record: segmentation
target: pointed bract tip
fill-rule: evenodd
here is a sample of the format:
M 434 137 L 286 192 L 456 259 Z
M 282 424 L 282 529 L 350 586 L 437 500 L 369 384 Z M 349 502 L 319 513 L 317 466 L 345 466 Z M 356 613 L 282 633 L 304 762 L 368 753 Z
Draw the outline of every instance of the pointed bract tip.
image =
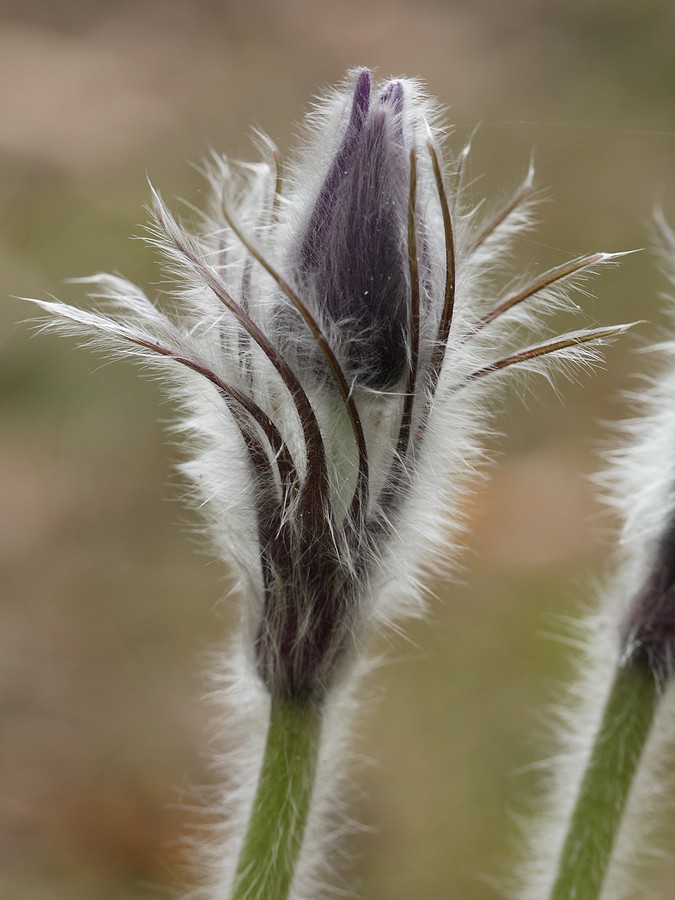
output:
M 535 172 L 534 151 L 533 150 L 529 163 L 528 170 L 522 187 L 532 189 L 534 182 Z
M 610 262 L 639 253 L 644 252 L 644 248 L 634 248 L 634 249 L 623 251 L 599 251 L 596 255 L 599 257 L 598 262 Z

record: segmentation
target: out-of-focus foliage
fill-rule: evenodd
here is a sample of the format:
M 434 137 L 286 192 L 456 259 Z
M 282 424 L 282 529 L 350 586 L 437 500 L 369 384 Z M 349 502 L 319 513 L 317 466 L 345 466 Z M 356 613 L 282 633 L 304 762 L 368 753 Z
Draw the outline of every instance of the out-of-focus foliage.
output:
M 128 235 L 142 235 L 147 172 L 161 189 L 199 206 L 203 182 L 187 161 L 199 161 L 213 148 L 249 159 L 251 123 L 263 126 L 283 150 L 289 147 L 310 95 L 357 63 L 379 67 L 379 73 L 420 75 L 449 108 L 457 151 L 479 121 L 472 164 L 478 194 L 505 192 L 522 178 L 534 146 L 539 183 L 546 188 L 539 238 L 523 245 L 519 265 L 554 265 L 581 251 L 632 249 L 649 243 L 645 224 L 656 200 L 675 210 L 675 80 L 671 46 L 675 9 L 669 2 L 482 2 L 474 4 L 361 0 L 337 4 L 149 0 L 145 3 L 4 1 L 0 9 L 0 281 L 3 295 L 80 296 L 66 278 L 112 268 L 143 284 L 162 282 L 149 250 Z M 62 339 L 35 337 L 19 322 L 32 314 L 15 299 L 0 304 L 0 895 L 23 900 L 137 899 L 180 884 L 186 856 L 180 839 L 197 821 L 194 786 L 212 777 L 202 753 L 210 734 L 198 671 L 204 650 L 227 634 L 227 575 L 185 540 L 195 519 L 174 501 L 180 494 L 157 419 L 172 417 L 154 389 L 121 363 L 107 366 Z M 565 388 L 564 406 L 547 387 L 525 406 L 515 397 L 500 419 L 502 462 L 469 510 L 475 523 L 463 586 L 430 585 L 437 595 L 432 625 L 417 625 L 412 642 L 396 641 L 371 683 L 360 749 L 378 762 L 359 773 L 352 809 L 376 831 L 350 839 L 358 885 L 368 899 L 483 900 L 500 895 L 490 880 L 506 868 L 512 812 L 522 810 L 537 781 L 525 768 L 547 752 L 538 730 L 553 678 L 562 674 L 567 650 L 546 635 L 561 630 L 556 617 L 587 597 L 588 574 L 600 572 L 609 532 L 580 473 L 594 468 L 593 444 L 603 433 L 597 419 L 622 414 L 616 394 L 643 363 L 629 337 L 611 351 L 607 372 Z M 648 252 L 595 280 L 586 308 L 589 322 L 646 319 L 641 336 L 658 336 L 660 277 Z M 655 876 L 665 897 L 675 884 L 672 866 Z

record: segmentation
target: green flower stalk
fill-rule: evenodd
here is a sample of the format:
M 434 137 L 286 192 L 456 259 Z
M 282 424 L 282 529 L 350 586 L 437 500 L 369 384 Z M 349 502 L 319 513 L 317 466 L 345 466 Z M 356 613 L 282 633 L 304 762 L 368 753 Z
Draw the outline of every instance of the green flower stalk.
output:
M 620 326 L 584 329 L 542 340 L 537 313 L 566 306 L 570 291 L 593 270 L 615 258 L 606 252 L 586 255 L 494 293 L 499 270 L 516 236 L 531 225 L 532 172 L 507 203 L 485 216 L 466 206 L 462 182 L 466 150 L 450 169 L 442 159 L 440 115 L 417 81 L 402 77 L 377 85 L 370 70 L 358 69 L 320 104 L 308 119 L 306 146 L 288 166 L 268 140 L 262 140 L 262 162 L 240 167 L 218 157 L 209 171 L 214 198 L 201 235 L 190 234 L 153 191 L 154 225 L 150 236 L 176 280 L 170 304 L 110 275 L 96 277 L 91 311 L 41 300 L 57 326 L 73 329 L 157 369 L 180 403 L 180 426 L 191 447 L 183 464 L 217 552 L 238 573 L 242 628 L 233 641 L 219 695 L 239 747 L 222 764 L 229 787 L 219 801 L 227 828 L 209 849 L 209 874 L 200 898 L 269 898 L 333 896 L 324 881 L 341 768 L 337 761 L 354 688 L 375 630 L 424 611 L 420 584 L 435 555 L 449 561 L 448 543 L 459 530 L 462 493 L 481 460 L 493 394 L 506 372 L 517 368 L 547 373 L 550 356 L 573 367 L 591 365 L 599 359 L 598 347 L 623 330 Z

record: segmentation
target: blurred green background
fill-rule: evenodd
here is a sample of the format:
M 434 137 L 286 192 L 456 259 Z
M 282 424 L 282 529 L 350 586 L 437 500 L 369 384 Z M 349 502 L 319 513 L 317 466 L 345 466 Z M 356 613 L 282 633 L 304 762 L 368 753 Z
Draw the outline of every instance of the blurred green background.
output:
M 631 249 L 648 245 L 650 212 L 659 198 L 675 220 L 675 6 L 669 0 L 453 1 L 351 0 L 342 3 L 203 0 L 60 0 L 0 0 L 0 279 L 2 295 L 82 297 L 65 278 L 114 269 L 147 286 L 161 279 L 150 249 L 128 237 L 142 233 L 148 174 L 165 195 L 201 204 L 205 184 L 192 166 L 213 148 L 248 159 L 252 125 L 260 125 L 286 150 L 313 95 L 354 65 L 377 66 L 380 74 L 420 75 L 448 109 L 456 152 L 479 122 L 471 169 L 477 196 L 508 192 L 524 174 L 534 148 L 539 184 L 547 189 L 540 229 L 522 244 L 519 264 L 549 266 L 586 251 Z M 9 298 L 0 306 L 0 896 L 20 900 L 135 900 L 169 894 L 180 886 L 186 857 L 181 839 L 196 823 L 193 788 L 211 779 L 205 753 L 213 710 L 201 702 L 203 652 L 224 640 L 231 623 L 223 601 L 228 574 L 197 551 L 189 532 L 197 519 L 175 502 L 180 494 L 160 422 L 172 417 L 170 405 L 126 363 L 109 365 L 65 339 L 30 334 L 26 305 Z M 356 772 L 351 810 L 373 830 L 350 839 L 353 862 L 344 879 L 369 900 L 486 900 L 500 896 L 500 878 L 510 871 L 515 818 L 531 805 L 538 783 L 529 766 L 548 753 L 544 710 L 569 666 L 569 650 L 554 638 L 564 617 L 592 596 L 592 578 L 602 572 L 613 533 L 583 476 L 596 466 L 603 420 L 623 414 L 617 394 L 647 361 L 633 350 L 663 325 L 662 280 L 652 254 L 633 255 L 591 284 L 597 299 L 584 300 L 584 322 L 647 321 L 608 353 L 607 370 L 564 388 L 565 404 L 543 383 L 525 403 L 513 396 L 498 418 L 500 463 L 471 499 L 472 533 L 462 584 L 433 583 L 432 616 L 387 648 L 387 663 L 371 677 L 356 750 L 375 761 Z M 675 897 L 675 864 L 665 861 L 653 875 L 657 897 Z

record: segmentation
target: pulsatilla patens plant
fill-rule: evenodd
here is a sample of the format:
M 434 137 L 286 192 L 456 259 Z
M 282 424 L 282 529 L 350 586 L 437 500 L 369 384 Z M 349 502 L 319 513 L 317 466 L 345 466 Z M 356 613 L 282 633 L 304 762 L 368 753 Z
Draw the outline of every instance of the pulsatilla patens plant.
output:
M 609 463 L 596 478 L 605 502 L 612 508 L 621 526 L 616 541 L 612 577 L 600 592 L 595 606 L 581 618 L 573 632 L 577 646 L 577 676 L 567 692 L 568 703 L 555 716 L 562 726 L 549 779 L 550 794 L 536 825 L 528 830 L 528 847 L 520 900 L 567 900 L 571 898 L 618 900 L 657 895 L 645 882 L 656 859 L 670 784 L 664 772 L 672 759 L 673 737 L 672 683 L 675 672 L 675 470 L 672 453 L 675 442 L 675 343 L 671 323 L 666 341 L 646 346 L 651 374 L 640 376 L 639 387 L 626 396 L 633 408 L 631 416 L 619 424 L 607 454 Z M 675 235 L 659 211 L 655 223 L 670 283 L 675 283 Z
M 199 237 L 186 231 L 154 192 L 151 242 L 158 246 L 176 283 L 167 302 L 151 302 L 141 290 L 115 276 L 91 278 L 99 307 L 89 311 L 40 300 L 57 325 L 73 327 L 161 369 L 181 403 L 181 426 L 193 448 L 184 464 L 218 550 L 238 570 L 245 614 L 236 684 L 258 684 L 271 712 L 256 788 L 243 786 L 231 800 L 233 820 L 243 824 L 221 859 L 207 896 L 278 897 L 321 890 L 305 887 L 315 864 L 299 852 L 316 838 L 322 814 L 311 803 L 327 709 L 347 687 L 374 626 L 420 611 L 420 575 L 436 548 L 445 548 L 457 523 L 462 487 L 484 455 L 479 441 L 487 426 L 487 395 L 509 367 L 544 370 L 551 354 L 572 365 L 597 361 L 599 344 L 621 331 L 620 326 L 586 329 L 544 339 L 526 336 L 537 323 L 536 312 L 564 307 L 570 290 L 593 269 L 614 256 L 595 252 L 496 291 L 498 271 L 516 236 L 531 224 L 532 173 L 504 205 L 485 215 L 467 206 L 463 177 L 468 148 L 448 167 L 441 156 L 438 112 L 416 81 L 402 78 L 375 85 L 370 70 L 357 70 L 309 116 L 307 146 L 288 167 L 268 139 L 261 139 L 263 162 L 239 166 L 217 157 L 208 170 L 214 200 Z

